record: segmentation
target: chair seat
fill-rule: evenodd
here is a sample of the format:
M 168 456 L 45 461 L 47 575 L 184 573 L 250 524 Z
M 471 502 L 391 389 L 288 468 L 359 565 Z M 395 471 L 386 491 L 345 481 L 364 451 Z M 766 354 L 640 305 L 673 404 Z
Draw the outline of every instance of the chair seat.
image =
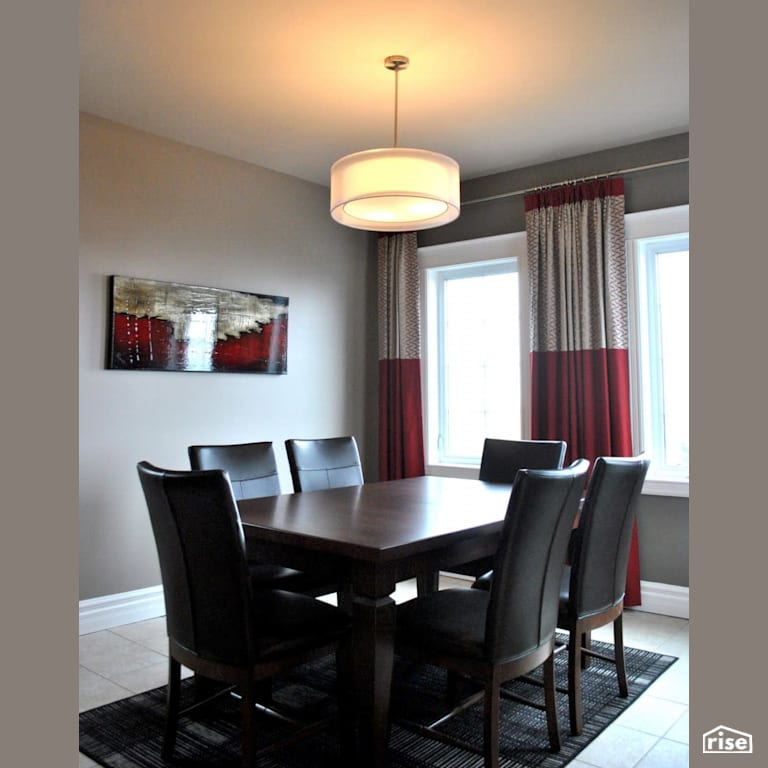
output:
M 255 619 L 252 629 L 252 634 L 258 655 L 261 661 L 294 653 L 335 641 L 350 628 L 350 617 L 335 607 L 305 595 L 281 590 L 257 592 L 252 600 Z
M 493 571 L 491 570 L 483 574 L 476 579 L 472 586 L 475 589 L 483 589 L 481 590 L 489 591 L 491 587 L 493 575 Z
M 456 588 L 430 593 L 399 605 L 397 609 L 397 628 L 402 637 L 407 637 L 408 644 L 430 652 L 481 659 L 483 655 L 487 608 L 489 595 L 486 591 Z
M 489 557 L 453 565 L 442 569 L 449 573 L 457 573 L 461 575 L 473 577 L 475 578 L 493 568 L 493 557 Z
M 332 573 L 309 573 L 278 565 L 267 564 L 256 561 L 249 561 L 249 571 L 252 587 L 255 591 L 276 589 L 307 594 L 314 596 L 329 594 L 338 590 L 338 580 Z
M 574 614 L 575 608 L 570 598 L 570 592 L 572 573 L 571 565 L 565 565 L 561 580 L 560 589 L 560 600 L 558 614 L 557 627 L 564 629 L 571 629 L 577 619 L 581 621 L 588 620 L 592 617 L 598 617 L 616 608 L 622 601 L 621 597 L 612 601 L 607 595 L 603 604 L 594 606 L 589 610 Z

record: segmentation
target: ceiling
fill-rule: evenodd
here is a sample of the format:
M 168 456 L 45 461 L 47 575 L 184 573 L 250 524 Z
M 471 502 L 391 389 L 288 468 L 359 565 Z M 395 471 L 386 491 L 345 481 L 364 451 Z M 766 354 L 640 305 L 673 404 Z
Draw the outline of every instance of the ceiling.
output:
M 327 186 L 330 165 L 343 154 L 393 144 L 395 75 L 384 67 L 384 57 L 398 53 L 410 57 L 410 67 L 399 75 L 399 144 L 447 153 L 459 162 L 462 180 L 688 131 L 689 0 L 413 0 L 393 4 L 358 0 L 80 0 L 80 110 Z

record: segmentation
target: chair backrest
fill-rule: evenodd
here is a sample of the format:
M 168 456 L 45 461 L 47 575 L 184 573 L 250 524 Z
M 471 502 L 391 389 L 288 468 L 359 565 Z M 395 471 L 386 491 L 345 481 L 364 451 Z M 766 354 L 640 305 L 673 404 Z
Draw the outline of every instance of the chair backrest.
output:
M 162 469 L 142 461 L 137 467 L 153 530 L 158 554 L 165 600 L 167 631 L 171 639 L 202 658 L 226 663 L 243 664 L 248 662 L 249 593 L 244 536 L 236 503 L 226 473 L 221 470 L 193 471 L 175 471 Z
M 534 650 L 553 640 L 557 621 L 560 585 L 570 536 L 586 481 L 589 462 L 584 458 L 572 463 L 568 468 L 556 470 L 519 469 L 512 489 L 498 550 L 494 559 L 493 574 L 485 632 L 485 654 L 490 660 L 500 661 Z
M 510 440 L 485 438 L 480 467 L 479 479 L 486 482 L 505 483 L 513 483 L 518 469 L 559 469 L 563 467 L 567 444 L 563 441 L 547 440 Z
M 600 457 L 595 461 L 571 552 L 571 575 L 569 589 L 569 613 L 577 617 L 603 611 L 619 603 L 624 597 L 629 554 L 637 504 L 650 461 L 641 457 L 624 458 Z
M 195 445 L 187 447 L 191 469 L 196 470 L 222 469 L 227 471 L 236 499 L 263 497 L 277 495 L 281 493 L 277 464 L 272 442 L 254 442 L 228 445 Z
M 291 475 L 295 492 L 309 491 L 363 484 L 363 475 L 357 443 L 353 436 L 312 439 L 288 439 L 285 443 Z

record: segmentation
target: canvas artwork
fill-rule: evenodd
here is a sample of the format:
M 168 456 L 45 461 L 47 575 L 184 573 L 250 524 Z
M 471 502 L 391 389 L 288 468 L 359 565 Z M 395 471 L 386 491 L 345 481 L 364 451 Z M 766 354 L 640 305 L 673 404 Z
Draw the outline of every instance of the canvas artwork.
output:
M 111 279 L 111 332 L 107 367 L 114 369 L 285 374 L 287 368 L 288 297 L 266 295 L 113 275 Z

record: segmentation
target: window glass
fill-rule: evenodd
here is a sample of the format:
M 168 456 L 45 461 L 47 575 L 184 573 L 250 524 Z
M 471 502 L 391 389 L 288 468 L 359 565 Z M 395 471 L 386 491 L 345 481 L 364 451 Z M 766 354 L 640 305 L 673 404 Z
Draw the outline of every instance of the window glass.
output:
M 437 454 L 439 463 L 479 464 L 484 438 L 493 435 L 520 435 L 520 369 L 518 269 L 515 260 L 498 265 L 449 267 L 436 270 L 437 337 L 438 409 Z
M 638 368 L 636 397 L 638 414 L 635 442 L 651 459 L 650 476 L 657 479 L 687 481 L 689 469 L 689 238 L 687 233 L 638 239 L 632 242 L 636 275 L 636 364 Z

